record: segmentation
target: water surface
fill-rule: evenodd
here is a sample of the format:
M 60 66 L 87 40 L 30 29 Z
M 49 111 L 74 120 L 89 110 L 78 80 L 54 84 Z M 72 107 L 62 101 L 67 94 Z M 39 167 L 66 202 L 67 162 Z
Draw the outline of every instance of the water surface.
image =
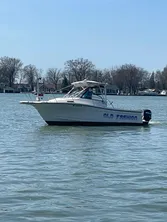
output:
M 19 100 L 28 100 L 24 94 L 0 94 L 0 172 L 1 176 L 0 185 L 0 221 L 14 222 L 17 221 L 38 221 L 42 222 L 59 221 L 65 222 L 76 221 L 92 222 L 129 221 L 163 222 L 167 220 L 167 139 L 166 135 L 167 129 L 167 97 L 139 97 L 109 96 L 110 101 L 114 101 L 114 106 L 118 108 L 151 108 L 153 115 L 152 120 L 149 127 L 133 126 L 127 127 L 83 127 L 47 126 L 33 107 L 19 104 Z

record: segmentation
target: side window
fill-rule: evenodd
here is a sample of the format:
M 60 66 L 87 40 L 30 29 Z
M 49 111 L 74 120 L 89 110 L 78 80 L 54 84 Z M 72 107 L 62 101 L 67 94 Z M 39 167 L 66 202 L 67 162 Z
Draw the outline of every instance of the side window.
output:
M 91 89 L 89 89 L 83 94 L 82 98 L 88 99 L 92 99 L 92 93 L 93 93 Z

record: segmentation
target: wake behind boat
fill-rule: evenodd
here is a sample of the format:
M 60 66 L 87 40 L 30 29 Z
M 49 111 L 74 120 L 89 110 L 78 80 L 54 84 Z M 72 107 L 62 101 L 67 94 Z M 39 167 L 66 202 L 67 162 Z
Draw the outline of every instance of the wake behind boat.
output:
M 72 88 L 64 97 L 60 98 L 56 98 L 49 100 L 45 101 L 41 101 L 39 93 L 37 93 L 36 101 L 22 101 L 19 103 L 24 104 L 31 105 L 36 108 L 39 113 L 44 120 L 48 125 L 100 125 L 98 126 L 107 125 L 147 125 L 151 119 L 151 112 L 149 109 L 141 110 L 132 110 L 116 109 L 113 107 L 109 106 L 106 93 L 106 84 L 94 81 L 84 80 L 82 81 L 74 82 L 71 84 Z

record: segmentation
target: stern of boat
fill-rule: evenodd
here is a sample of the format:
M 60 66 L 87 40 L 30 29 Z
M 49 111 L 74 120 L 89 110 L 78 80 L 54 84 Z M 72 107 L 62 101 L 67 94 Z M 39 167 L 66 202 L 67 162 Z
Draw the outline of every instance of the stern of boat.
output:
M 146 124 L 147 125 L 151 119 L 152 118 L 152 114 L 151 110 L 147 109 L 143 110 L 143 124 Z

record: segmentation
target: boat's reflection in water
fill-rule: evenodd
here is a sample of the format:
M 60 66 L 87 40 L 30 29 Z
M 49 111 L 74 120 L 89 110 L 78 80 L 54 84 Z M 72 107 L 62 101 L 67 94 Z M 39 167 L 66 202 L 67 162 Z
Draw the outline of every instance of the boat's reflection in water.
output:
M 46 124 L 45 125 L 40 127 L 39 130 L 40 133 L 52 133 L 50 134 L 59 133 L 69 133 L 69 135 L 72 134 L 81 134 L 88 133 L 93 134 L 100 133 L 104 133 L 123 132 L 146 132 L 150 131 L 151 127 L 158 125 L 160 123 L 155 123 L 153 122 L 148 125 L 142 126 L 50 126 Z

